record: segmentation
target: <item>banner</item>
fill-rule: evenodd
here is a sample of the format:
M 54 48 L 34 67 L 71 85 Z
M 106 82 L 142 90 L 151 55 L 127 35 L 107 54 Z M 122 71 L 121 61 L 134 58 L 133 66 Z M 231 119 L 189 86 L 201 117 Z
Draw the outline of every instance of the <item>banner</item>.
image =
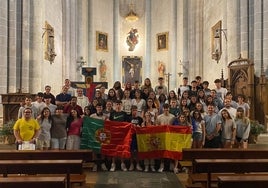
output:
M 130 150 L 130 144 L 132 139 L 133 129 L 131 123 L 123 122 L 110 121 L 106 121 L 88 117 L 84 117 L 83 121 L 83 125 L 81 142 L 80 149 L 92 149 L 94 152 L 109 156 L 115 157 L 126 158 L 130 158 L 131 155 Z
M 136 132 L 138 148 L 138 155 L 139 159 L 154 159 L 167 158 L 181 160 L 182 158 L 182 148 L 191 148 L 191 144 L 192 132 L 191 127 L 187 126 L 180 126 L 164 125 L 159 126 L 141 127 L 136 127 Z

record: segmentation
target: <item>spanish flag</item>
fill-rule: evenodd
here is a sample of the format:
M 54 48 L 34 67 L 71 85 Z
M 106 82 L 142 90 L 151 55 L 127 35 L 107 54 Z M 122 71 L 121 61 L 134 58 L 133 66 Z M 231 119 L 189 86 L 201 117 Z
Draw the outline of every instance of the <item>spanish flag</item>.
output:
M 191 142 L 192 132 L 191 127 L 187 126 L 180 126 L 164 125 L 159 126 L 141 127 L 136 127 L 137 140 L 138 148 L 138 155 L 139 159 L 166 158 L 181 160 L 182 158 L 182 148 L 191 148 Z
M 130 144 L 132 139 L 133 129 L 131 123 L 124 122 L 108 121 L 101 120 L 88 117 L 84 117 L 81 142 L 80 149 L 92 149 L 94 152 L 109 156 L 115 157 L 126 158 L 130 158 L 131 154 L 130 149 Z

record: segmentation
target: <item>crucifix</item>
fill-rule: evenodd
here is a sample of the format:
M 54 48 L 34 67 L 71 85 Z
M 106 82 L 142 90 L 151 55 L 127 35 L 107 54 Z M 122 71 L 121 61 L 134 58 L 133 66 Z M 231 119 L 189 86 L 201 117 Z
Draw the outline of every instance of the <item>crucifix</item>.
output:
M 168 87 L 168 91 L 169 93 L 169 88 L 170 80 L 170 76 L 173 74 L 170 73 L 166 73 L 168 74 L 163 74 L 166 76 L 167 80 Z
M 82 67 L 82 75 L 86 76 L 85 77 L 85 82 L 78 82 L 72 81 L 72 87 L 77 88 L 82 88 L 84 91 L 84 93 L 88 98 L 90 102 L 94 99 L 95 95 L 96 88 L 97 89 L 98 89 L 102 86 L 104 86 L 107 90 L 108 86 L 108 83 L 106 82 L 94 82 L 93 80 L 93 76 L 96 75 L 96 68 L 94 67 Z

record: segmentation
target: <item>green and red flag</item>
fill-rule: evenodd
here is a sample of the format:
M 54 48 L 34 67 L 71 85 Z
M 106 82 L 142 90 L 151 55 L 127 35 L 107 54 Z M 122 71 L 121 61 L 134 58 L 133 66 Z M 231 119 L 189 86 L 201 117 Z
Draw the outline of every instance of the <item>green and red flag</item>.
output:
M 130 149 L 130 145 L 132 138 L 133 131 L 132 124 L 127 122 L 106 121 L 98 119 L 88 117 L 84 117 L 83 124 L 81 143 L 80 148 L 83 149 L 92 149 L 94 152 L 109 156 L 115 157 L 126 158 L 130 158 L 131 154 Z
M 138 148 L 138 153 L 139 159 L 162 158 L 167 158 L 181 160 L 182 158 L 182 148 L 191 148 L 191 143 L 192 131 L 190 126 L 180 126 L 164 125 L 159 126 L 141 127 L 136 127 L 136 131 Z

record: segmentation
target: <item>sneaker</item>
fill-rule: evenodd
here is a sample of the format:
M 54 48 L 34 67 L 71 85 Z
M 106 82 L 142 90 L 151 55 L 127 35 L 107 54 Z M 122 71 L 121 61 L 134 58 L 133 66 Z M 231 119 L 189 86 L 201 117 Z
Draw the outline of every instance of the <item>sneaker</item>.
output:
M 116 167 L 115 163 L 112 163 L 111 166 L 110 171 L 113 172 L 114 172 Z
M 162 173 L 164 169 L 164 164 L 162 162 L 160 165 L 160 169 L 159 167 L 158 172 Z
M 149 166 L 145 166 L 145 168 L 144 172 L 148 172 L 149 170 Z
M 189 169 L 185 167 L 183 167 L 181 171 L 187 173 L 188 173 Z
M 142 171 L 143 170 L 139 164 L 140 163 L 137 163 L 136 168 L 138 171 Z
M 92 172 L 96 172 L 97 170 L 97 164 L 94 164 L 92 170 Z
M 134 166 L 132 162 L 129 168 L 129 171 L 133 171 L 134 170 Z
M 151 166 L 151 171 L 154 172 L 156 171 L 154 166 Z
M 175 167 L 173 171 L 174 171 L 175 174 L 178 174 L 179 171 L 177 167 Z
M 107 171 L 108 170 L 104 162 L 103 164 L 102 162 L 101 167 L 102 171 Z
M 121 163 L 121 170 L 123 171 L 127 171 L 127 169 L 125 165 L 125 163 Z

